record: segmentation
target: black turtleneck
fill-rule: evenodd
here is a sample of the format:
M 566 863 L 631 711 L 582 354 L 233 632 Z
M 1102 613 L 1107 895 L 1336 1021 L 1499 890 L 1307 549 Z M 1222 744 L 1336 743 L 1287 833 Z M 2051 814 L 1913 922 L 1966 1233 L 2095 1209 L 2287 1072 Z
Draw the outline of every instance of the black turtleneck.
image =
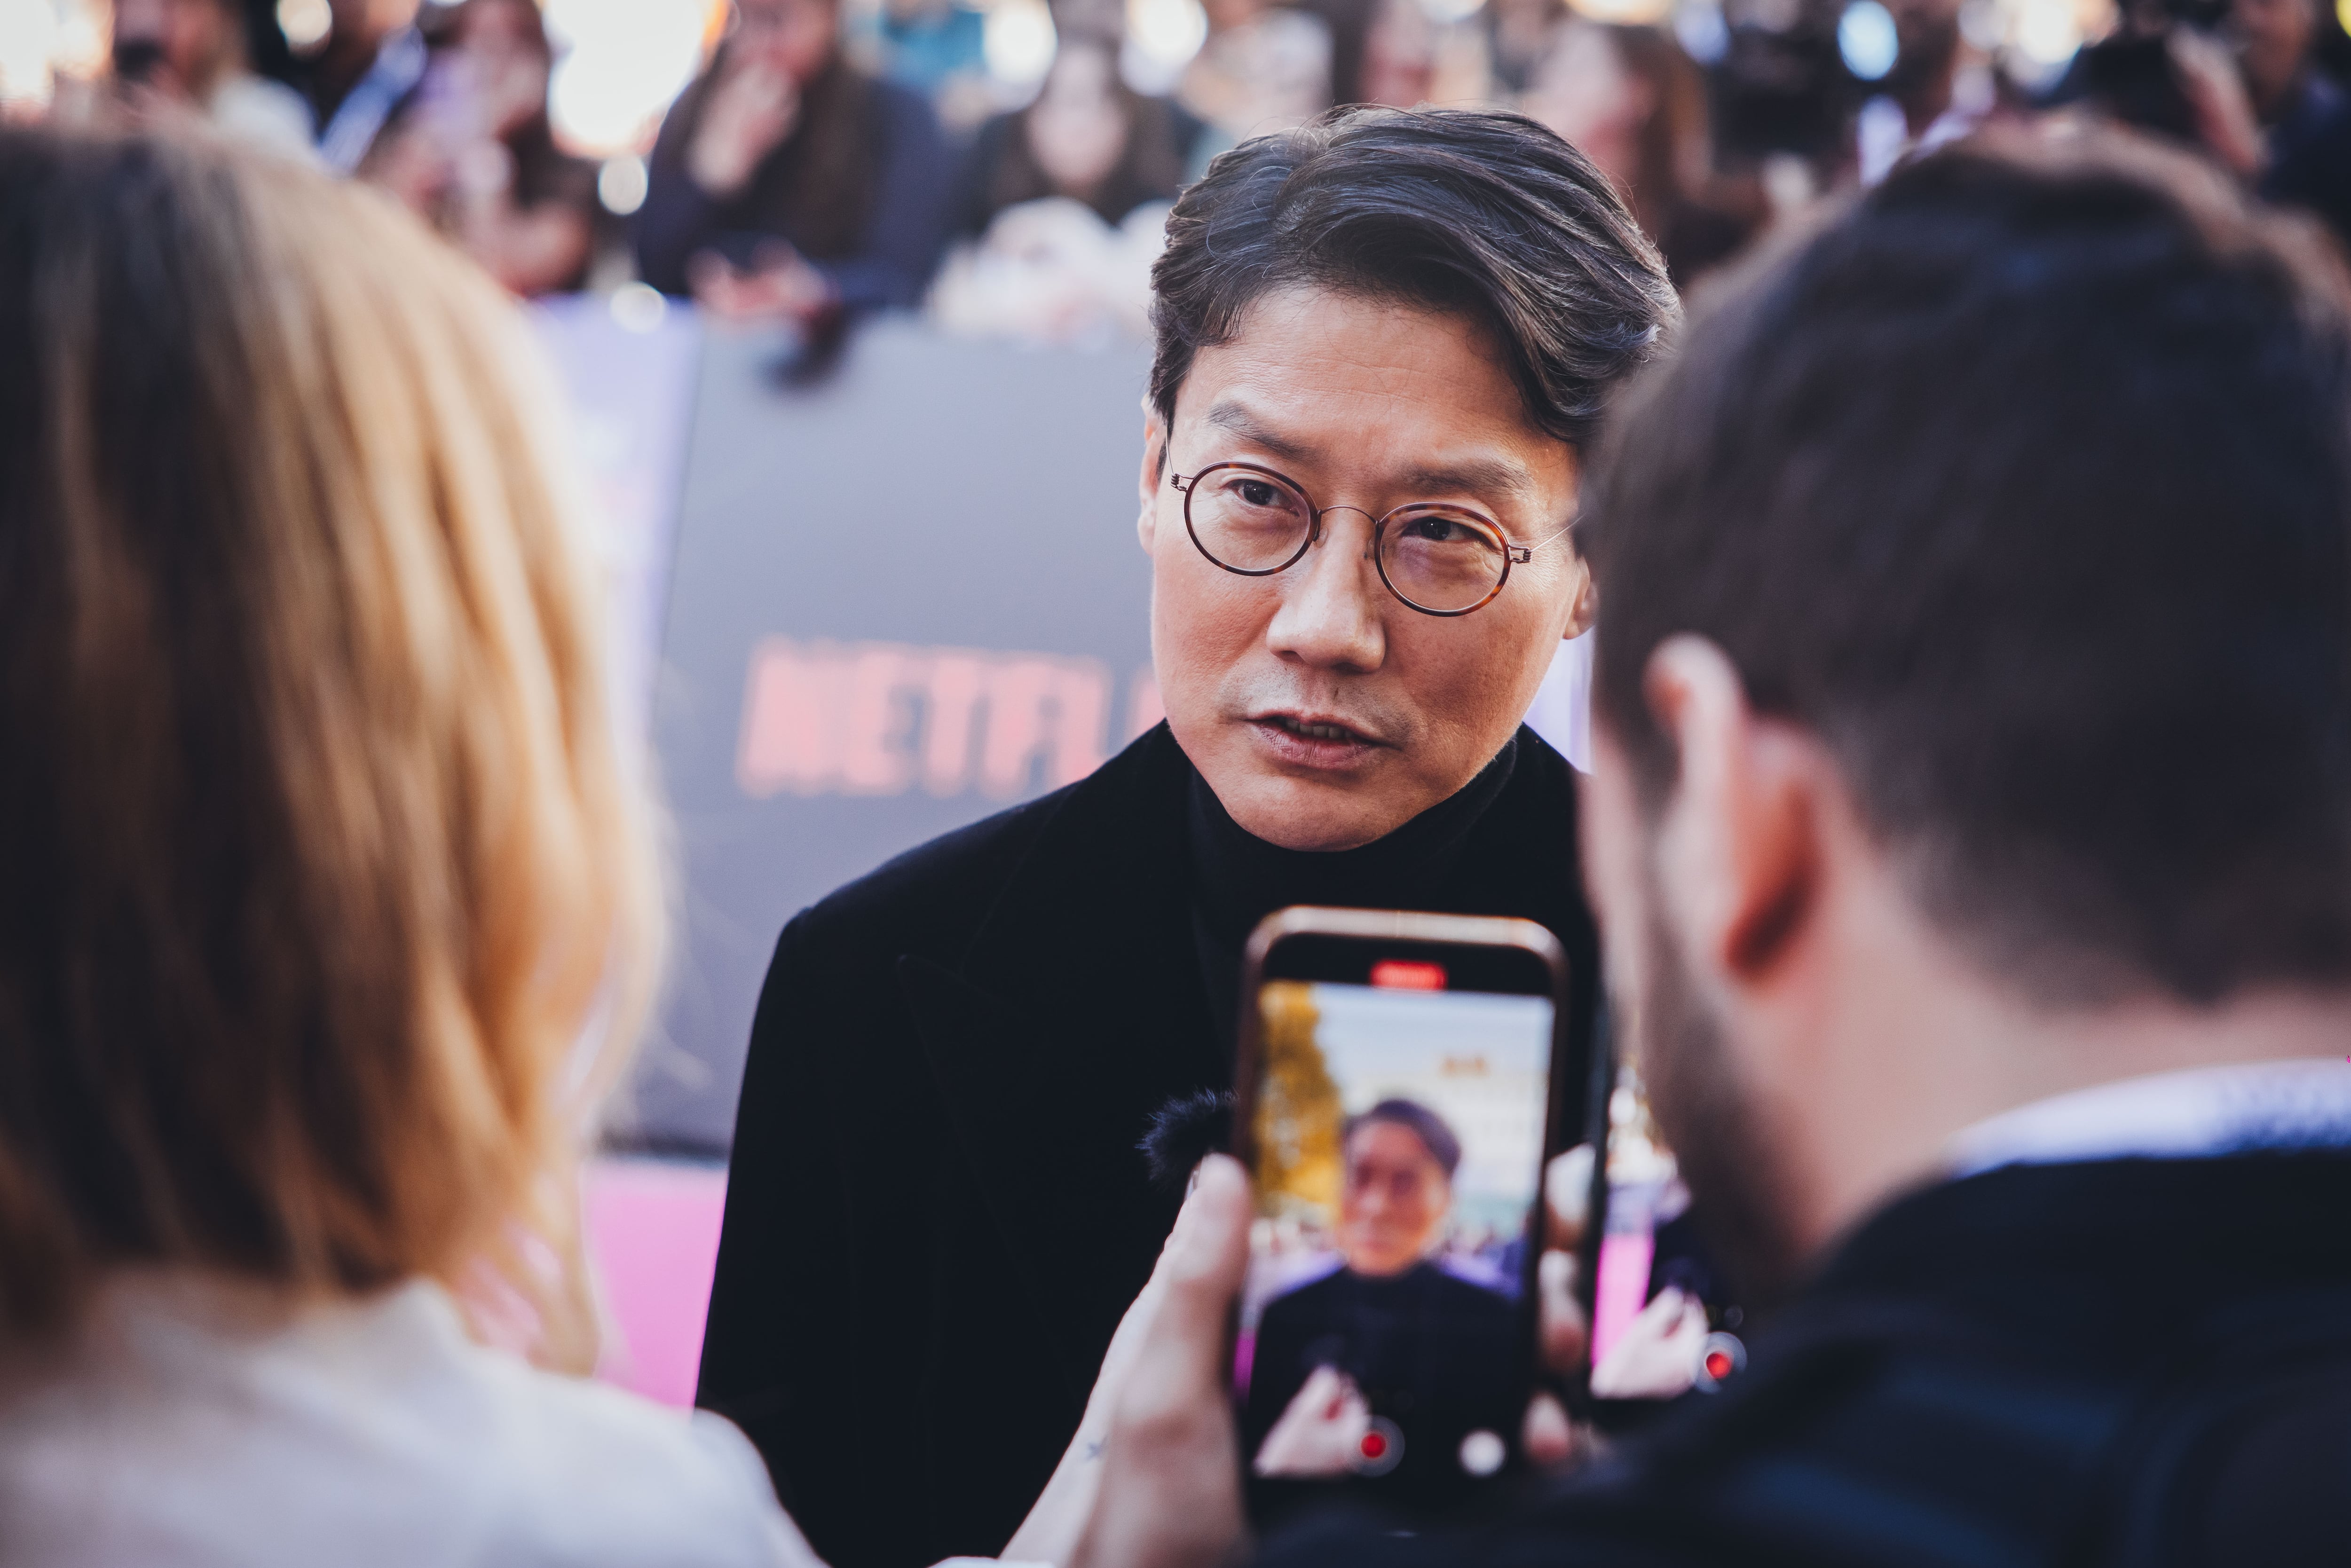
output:
M 1515 735 L 1480 772 L 1457 792 L 1372 843 L 1339 852 L 1295 852 L 1265 841 L 1237 824 L 1196 768 L 1189 777 L 1186 842 L 1193 930 L 1205 988 L 1219 1040 L 1229 1048 L 1236 1036 L 1240 966 L 1247 938 L 1267 914 L 1299 904 L 1468 913 L 1518 914 L 1517 908 L 1481 907 L 1489 869 L 1468 854 L 1474 831 L 1510 785 L 1520 745 Z

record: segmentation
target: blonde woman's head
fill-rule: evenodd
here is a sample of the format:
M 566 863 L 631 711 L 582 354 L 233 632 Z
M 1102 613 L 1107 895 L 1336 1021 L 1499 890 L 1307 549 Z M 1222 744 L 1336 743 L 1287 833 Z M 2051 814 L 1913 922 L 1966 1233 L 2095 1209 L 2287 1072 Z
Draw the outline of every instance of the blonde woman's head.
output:
M 635 1021 L 658 964 L 663 925 L 649 812 L 612 745 L 600 667 L 597 624 L 516 371 L 528 353 L 515 313 L 486 280 L 374 195 L 203 147 L 0 132 L 0 1343 L 68 1328 L 97 1284 L 123 1269 L 189 1267 L 255 1281 L 294 1299 L 357 1293 L 421 1274 L 459 1283 L 486 1265 L 521 1281 L 526 1256 L 571 1255 L 576 1149 L 615 1052 L 580 1053 L 591 1014 Z

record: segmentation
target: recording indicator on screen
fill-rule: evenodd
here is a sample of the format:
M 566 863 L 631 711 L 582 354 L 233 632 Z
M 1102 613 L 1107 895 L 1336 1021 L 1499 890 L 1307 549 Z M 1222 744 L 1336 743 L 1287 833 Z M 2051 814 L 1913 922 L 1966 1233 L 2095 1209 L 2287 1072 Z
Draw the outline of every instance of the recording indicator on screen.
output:
M 1441 991 L 1447 988 L 1447 970 L 1437 963 L 1395 959 L 1388 959 L 1374 964 L 1369 974 L 1372 987 L 1386 989 Z

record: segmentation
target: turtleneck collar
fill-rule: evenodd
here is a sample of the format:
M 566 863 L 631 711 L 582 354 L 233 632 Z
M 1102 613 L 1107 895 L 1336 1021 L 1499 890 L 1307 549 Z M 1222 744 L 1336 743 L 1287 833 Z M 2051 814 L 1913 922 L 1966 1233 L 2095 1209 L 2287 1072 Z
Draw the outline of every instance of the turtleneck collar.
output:
M 1213 1011 L 1229 1037 L 1240 956 L 1249 933 L 1268 913 L 1296 904 L 1404 909 L 1445 907 L 1444 890 L 1453 882 L 1471 832 L 1508 784 L 1516 765 L 1516 735 L 1467 786 L 1377 841 L 1351 850 L 1326 852 L 1287 850 L 1258 838 L 1235 822 L 1196 768 L 1188 779 L 1186 849 L 1196 932 Z

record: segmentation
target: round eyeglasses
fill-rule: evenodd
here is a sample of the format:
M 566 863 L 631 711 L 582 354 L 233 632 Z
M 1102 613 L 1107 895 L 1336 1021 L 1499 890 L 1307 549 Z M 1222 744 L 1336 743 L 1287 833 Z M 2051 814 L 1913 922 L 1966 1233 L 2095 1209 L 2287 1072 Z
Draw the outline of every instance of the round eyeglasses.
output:
M 1529 562 L 1534 547 L 1512 545 L 1495 520 L 1470 507 L 1437 503 L 1409 503 L 1374 519 L 1370 554 L 1384 586 L 1405 606 L 1425 614 L 1445 617 L 1466 615 L 1484 606 L 1501 591 L 1513 565 Z M 1243 576 L 1272 576 L 1300 560 L 1322 534 L 1322 517 L 1331 512 L 1351 510 L 1370 517 L 1358 507 L 1316 507 L 1300 485 L 1277 472 L 1249 463 L 1225 461 L 1189 476 L 1171 474 L 1173 486 L 1185 497 L 1185 521 L 1190 538 L 1204 557 L 1221 569 Z

